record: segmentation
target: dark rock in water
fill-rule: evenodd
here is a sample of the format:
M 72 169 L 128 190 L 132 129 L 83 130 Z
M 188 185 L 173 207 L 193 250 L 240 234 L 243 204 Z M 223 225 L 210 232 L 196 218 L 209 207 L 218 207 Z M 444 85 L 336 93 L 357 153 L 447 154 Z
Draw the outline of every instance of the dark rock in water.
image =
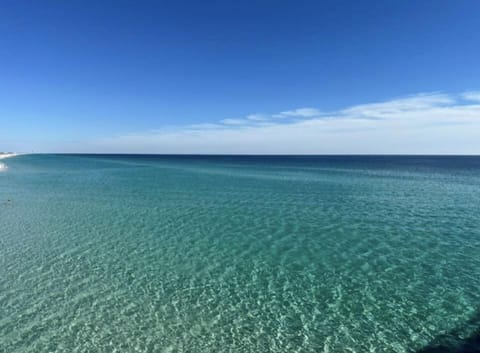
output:
M 461 339 L 458 334 L 458 328 L 455 330 L 444 336 L 437 338 L 435 343 L 421 349 L 416 353 L 480 353 L 480 311 L 478 311 L 465 325 L 476 327 L 476 330 L 468 337 Z

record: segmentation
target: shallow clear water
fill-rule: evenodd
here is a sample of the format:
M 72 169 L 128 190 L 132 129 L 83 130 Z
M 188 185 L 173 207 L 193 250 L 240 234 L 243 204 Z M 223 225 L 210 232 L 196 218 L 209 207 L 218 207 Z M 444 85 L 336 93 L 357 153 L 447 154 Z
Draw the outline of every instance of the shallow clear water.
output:
M 462 343 L 478 330 L 480 305 L 480 157 L 245 157 L 29 155 L 3 160 L 8 169 L 0 173 L 0 352 L 416 352 L 445 335 Z

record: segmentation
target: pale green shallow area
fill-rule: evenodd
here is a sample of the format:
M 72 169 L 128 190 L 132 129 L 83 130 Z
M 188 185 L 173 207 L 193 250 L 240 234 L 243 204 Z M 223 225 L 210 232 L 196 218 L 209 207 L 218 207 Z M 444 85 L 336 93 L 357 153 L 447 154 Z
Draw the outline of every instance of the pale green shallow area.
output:
M 415 352 L 453 329 L 458 340 L 468 338 L 479 326 L 474 319 L 480 310 L 480 158 L 458 157 L 187 157 L 26 155 L 3 160 L 9 169 L 0 173 L 0 353 L 49 352 Z

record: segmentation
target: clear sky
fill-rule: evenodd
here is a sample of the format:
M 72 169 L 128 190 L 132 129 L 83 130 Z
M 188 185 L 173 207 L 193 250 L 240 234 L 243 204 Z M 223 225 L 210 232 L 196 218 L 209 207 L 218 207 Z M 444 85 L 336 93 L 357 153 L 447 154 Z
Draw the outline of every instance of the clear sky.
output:
M 212 153 L 480 153 L 480 0 L 401 1 L 397 0 L 273 1 L 54 1 L 0 0 L 0 150 L 53 152 Z

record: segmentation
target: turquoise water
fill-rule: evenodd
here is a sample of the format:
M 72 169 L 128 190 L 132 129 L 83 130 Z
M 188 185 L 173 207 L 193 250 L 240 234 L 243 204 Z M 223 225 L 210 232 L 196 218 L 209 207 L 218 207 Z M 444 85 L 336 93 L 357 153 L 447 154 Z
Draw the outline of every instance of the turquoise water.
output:
M 225 157 L 26 155 L 3 160 L 9 169 L 0 173 L 0 353 L 27 352 L 417 352 L 439 342 L 462 344 L 477 337 L 480 320 L 480 157 Z

